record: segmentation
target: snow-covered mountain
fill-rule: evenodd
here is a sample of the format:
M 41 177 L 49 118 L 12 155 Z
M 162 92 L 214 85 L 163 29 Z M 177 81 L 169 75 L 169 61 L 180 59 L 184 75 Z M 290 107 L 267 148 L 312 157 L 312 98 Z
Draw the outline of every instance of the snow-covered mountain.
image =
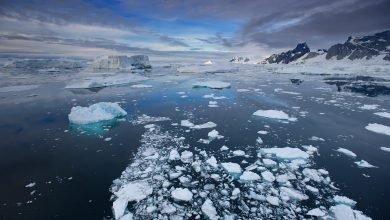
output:
M 294 63 L 302 63 L 317 62 L 329 60 L 336 61 L 340 60 L 349 61 L 347 62 L 356 60 L 362 62 L 366 60 L 370 60 L 370 62 L 374 62 L 390 61 L 390 29 L 373 35 L 360 37 L 349 37 L 346 42 L 333 45 L 328 50 L 320 49 L 315 52 L 310 52 L 310 50 L 306 43 L 298 44 L 295 49 L 285 52 L 271 55 L 271 56 L 265 59 L 263 63 L 267 63 L 272 64 L 272 63 L 285 64 L 293 62 Z

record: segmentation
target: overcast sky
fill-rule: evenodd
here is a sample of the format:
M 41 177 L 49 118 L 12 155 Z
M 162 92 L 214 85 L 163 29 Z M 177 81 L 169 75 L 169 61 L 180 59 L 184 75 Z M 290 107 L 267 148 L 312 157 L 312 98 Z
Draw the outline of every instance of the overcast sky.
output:
M 390 29 L 390 0 L 252 0 L 227 0 L 223 1 L 203 0 L 169 0 L 107 1 L 99 0 L 91 1 L 71 0 L 61 1 L 9 0 L 0 0 L 0 53 L 90 56 L 121 53 L 132 54 L 145 54 L 162 58 L 167 57 L 196 58 L 228 57 L 234 55 L 243 55 L 263 57 L 273 53 L 292 48 L 299 42 L 307 42 L 311 49 L 326 48 L 337 42 L 343 42 L 351 35 L 362 35 Z

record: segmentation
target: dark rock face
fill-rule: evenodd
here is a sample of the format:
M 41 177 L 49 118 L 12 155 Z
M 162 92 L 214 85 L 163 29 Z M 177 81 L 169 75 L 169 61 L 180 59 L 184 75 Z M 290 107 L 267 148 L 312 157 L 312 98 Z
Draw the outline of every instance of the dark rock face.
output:
M 243 57 L 234 57 L 228 62 L 237 63 L 245 63 L 250 61 L 250 59 L 246 57 L 245 58 Z
M 279 54 L 274 54 L 267 58 L 266 59 L 267 62 L 270 63 L 282 63 L 286 64 L 296 60 L 308 53 L 310 52 L 310 50 L 306 43 L 301 43 L 297 45 L 295 49 L 287 51 L 288 52 L 283 52 Z
M 349 37 L 347 41 L 343 44 L 337 44 L 330 47 L 326 55 L 326 59 L 330 59 L 334 57 L 338 60 L 342 59 L 347 58 L 351 60 L 366 58 L 366 59 L 370 59 L 375 56 L 382 54 L 389 54 L 383 60 L 390 60 L 390 30 L 382 32 L 378 33 L 371 36 L 358 37 L 358 38 Z

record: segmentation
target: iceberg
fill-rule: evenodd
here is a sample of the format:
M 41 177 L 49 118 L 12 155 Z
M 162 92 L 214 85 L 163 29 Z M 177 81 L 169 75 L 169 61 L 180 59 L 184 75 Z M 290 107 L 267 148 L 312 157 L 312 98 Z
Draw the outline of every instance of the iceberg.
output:
M 370 131 L 381 134 L 388 135 L 390 136 L 390 127 L 388 126 L 383 125 L 381 124 L 373 123 L 369 123 L 365 128 Z
M 97 57 L 92 64 L 92 68 L 97 69 L 133 69 L 131 68 L 140 69 L 144 69 L 151 68 L 151 65 L 150 65 L 148 56 L 144 55 L 126 56 L 128 55 L 111 55 L 107 56 Z
M 206 88 L 217 89 L 230 88 L 231 84 L 226 82 L 218 81 L 205 81 L 203 82 L 197 82 L 193 84 L 193 87 L 196 88 Z
M 90 107 L 84 107 L 78 106 L 72 107 L 70 114 L 68 116 L 70 122 L 76 124 L 83 124 L 98 123 L 96 122 L 111 120 L 118 117 L 126 116 L 127 112 L 120 107 L 118 103 L 105 102 L 101 102 L 88 106 Z

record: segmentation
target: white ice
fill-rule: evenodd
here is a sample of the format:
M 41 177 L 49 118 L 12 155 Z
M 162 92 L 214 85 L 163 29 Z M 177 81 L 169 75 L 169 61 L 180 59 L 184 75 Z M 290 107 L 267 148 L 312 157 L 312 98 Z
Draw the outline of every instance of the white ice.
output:
M 390 136 L 390 127 L 388 126 L 376 123 L 369 123 L 365 128 L 370 131 L 381 134 L 388 135 Z
M 255 112 L 254 111 L 253 115 L 261 117 L 273 119 L 280 120 L 287 120 L 293 121 L 297 120 L 294 118 L 290 118 L 289 115 L 282 111 L 278 110 L 259 110 Z
M 252 181 L 259 180 L 260 178 L 260 176 L 258 174 L 251 171 L 244 171 L 242 175 L 240 176 L 240 180 L 247 181 Z
M 207 216 L 208 219 L 213 220 L 218 220 L 220 218 L 217 213 L 216 209 L 213 204 L 213 203 L 210 199 L 206 199 L 204 203 L 202 204 L 201 209 L 205 216 Z
M 261 149 L 262 152 L 266 154 L 270 154 L 273 155 L 278 158 L 287 160 L 302 159 L 308 159 L 310 155 L 304 151 L 303 151 L 298 148 L 285 147 L 283 148 L 267 148 Z
M 377 112 L 373 114 L 386 118 L 390 118 L 390 113 L 388 112 Z
M 347 149 L 343 148 L 339 148 L 335 151 L 337 151 L 349 157 L 355 158 L 357 155 L 353 152 Z
M 123 198 L 127 200 L 128 201 L 136 201 L 136 202 L 140 201 L 144 199 L 153 192 L 153 188 L 149 185 L 147 181 L 141 180 L 140 181 L 136 181 L 130 182 L 121 187 L 118 191 L 114 193 L 118 198 Z
M 378 168 L 378 167 L 371 164 L 364 160 L 362 160 L 354 162 L 359 168 Z
M 105 102 L 101 102 L 88 106 L 90 107 L 84 107 L 78 106 L 72 107 L 70 114 L 68 115 L 69 119 L 70 122 L 76 124 L 85 124 L 94 123 L 107 120 L 111 120 L 117 117 L 122 117 L 128 115 L 126 111 L 120 107 L 118 103 Z
M 242 170 L 240 165 L 236 163 L 228 162 L 224 163 L 221 163 L 222 167 L 229 173 L 237 174 L 241 174 Z
M 183 201 L 188 202 L 192 200 L 193 195 L 191 191 L 186 188 L 177 188 L 171 192 L 171 197 L 176 200 L 181 201 Z

